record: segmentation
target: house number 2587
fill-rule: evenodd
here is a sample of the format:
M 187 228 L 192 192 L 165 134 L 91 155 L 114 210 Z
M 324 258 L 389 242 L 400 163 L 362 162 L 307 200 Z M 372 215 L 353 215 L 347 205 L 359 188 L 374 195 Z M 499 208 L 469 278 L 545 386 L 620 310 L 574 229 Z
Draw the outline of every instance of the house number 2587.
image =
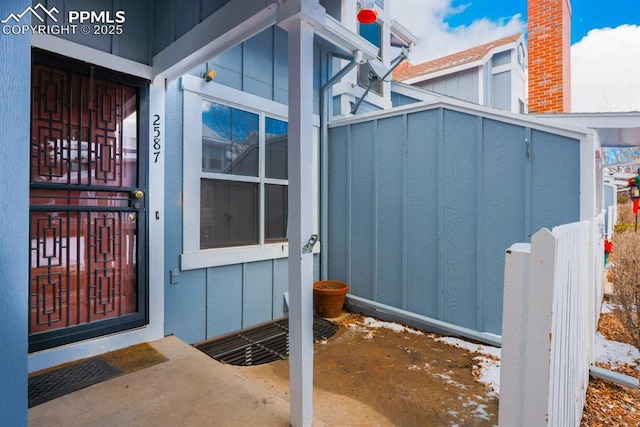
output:
M 161 144 L 160 117 L 158 114 L 154 114 L 153 129 L 153 145 L 154 163 L 157 163 L 159 156 L 161 152 Z

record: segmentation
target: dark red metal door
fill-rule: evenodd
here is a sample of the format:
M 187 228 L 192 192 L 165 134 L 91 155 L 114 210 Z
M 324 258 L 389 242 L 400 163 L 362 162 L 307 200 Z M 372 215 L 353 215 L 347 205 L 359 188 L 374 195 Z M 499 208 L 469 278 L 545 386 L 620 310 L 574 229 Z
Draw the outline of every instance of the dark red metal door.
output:
M 146 192 L 144 166 L 145 151 L 141 136 L 140 104 L 144 86 L 141 82 L 84 64 L 52 58 L 34 51 L 32 73 L 32 102 L 30 218 L 30 285 L 29 318 L 30 352 L 143 325 L 146 321 L 145 196 Z

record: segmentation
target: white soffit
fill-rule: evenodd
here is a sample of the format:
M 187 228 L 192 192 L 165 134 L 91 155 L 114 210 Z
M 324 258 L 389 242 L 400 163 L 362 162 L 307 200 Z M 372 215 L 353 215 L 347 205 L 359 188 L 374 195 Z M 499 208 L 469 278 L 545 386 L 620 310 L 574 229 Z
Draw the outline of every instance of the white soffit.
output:
M 622 112 L 620 113 L 572 113 L 536 115 L 536 117 L 549 121 L 565 123 L 574 126 L 584 127 L 596 130 L 602 147 L 629 147 L 640 146 L 640 112 Z
M 410 49 L 417 44 L 418 40 L 416 36 L 403 26 L 394 19 L 392 19 L 390 33 L 391 31 L 391 45 L 398 47 L 406 47 Z
M 362 51 L 365 59 L 370 60 L 378 58 L 378 48 L 373 45 L 357 34 L 349 30 L 333 17 L 326 15 L 325 27 L 316 30 L 316 35 L 345 52 L 351 54 L 356 51 Z
M 153 73 L 154 77 L 161 75 L 169 81 L 179 77 L 198 65 L 223 52 L 241 43 L 276 23 L 277 4 L 268 0 L 235 0 L 228 3 L 219 10 L 204 20 L 153 57 Z

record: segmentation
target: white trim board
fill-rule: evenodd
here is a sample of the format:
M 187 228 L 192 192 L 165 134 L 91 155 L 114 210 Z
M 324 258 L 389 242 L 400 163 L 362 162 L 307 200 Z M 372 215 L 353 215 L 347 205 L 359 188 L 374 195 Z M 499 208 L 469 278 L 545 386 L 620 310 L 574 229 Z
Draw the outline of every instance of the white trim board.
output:
M 338 118 L 333 120 L 328 124 L 330 128 L 396 116 L 400 114 L 406 114 L 433 109 L 443 108 L 508 123 L 582 140 L 587 136 L 596 134 L 593 129 L 574 126 L 563 123 L 556 123 L 530 115 L 515 113 L 510 112 L 454 99 L 441 94 L 436 101 L 419 102 L 382 111 L 378 111 L 345 118 Z
M 105 68 L 138 77 L 148 80 L 152 80 L 152 68 L 148 65 L 134 61 L 115 55 L 54 36 L 48 35 L 34 35 L 30 38 L 32 47 L 40 49 L 92 64 Z

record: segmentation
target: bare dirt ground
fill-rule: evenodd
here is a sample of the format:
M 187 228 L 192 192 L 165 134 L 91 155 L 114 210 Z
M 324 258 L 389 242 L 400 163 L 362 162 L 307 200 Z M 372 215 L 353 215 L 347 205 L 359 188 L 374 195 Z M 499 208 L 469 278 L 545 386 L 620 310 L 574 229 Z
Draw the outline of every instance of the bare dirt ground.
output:
M 355 399 L 368 405 L 398 426 L 497 426 L 498 400 L 493 390 L 474 380 L 474 358 L 477 354 L 436 341 L 437 335 L 394 331 L 386 328 L 372 328 L 363 325 L 363 316 L 349 315 L 340 325 L 340 331 L 332 338 L 315 344 L 314 369 L 314 384 L 316 388 Z M 288 360 L 246 368 L 255 376 L 273 376 L 286 385 L 289 371 Z
M 397 332 L 384 328 L 372 328 L 365 325 L 363 316 L 351 314 L 340 322 L 340 330 L 333 338 L 315 344 L 314 369 L 314 384 L 316 389 L 351 398 L 366 404 L 397 426 L 419 427 L 440 426 L 494 426 L 498 424 L 498 398 L 491 388 L 477 381 L 479 364 L 478 353 L 451 346 L 439 340 L 437 335 L 426 333 Z M 601 380 L 590 379 L 581 427 L 640 426 L 640 391 L 627 389 Z M 284 394 L 288 392 L 289 365 L 287 360 L 264 365 L 236 368 L 255 378 L 278 383 Z M 607 339 L 625 342 L 625 332 L 612 314 L 603 314 L 598 328 Z M 620 372 L 640 377 L 635 369 L 618 368 Z M 379 424 L 354 420 L 353 425 L 377 426 Z

